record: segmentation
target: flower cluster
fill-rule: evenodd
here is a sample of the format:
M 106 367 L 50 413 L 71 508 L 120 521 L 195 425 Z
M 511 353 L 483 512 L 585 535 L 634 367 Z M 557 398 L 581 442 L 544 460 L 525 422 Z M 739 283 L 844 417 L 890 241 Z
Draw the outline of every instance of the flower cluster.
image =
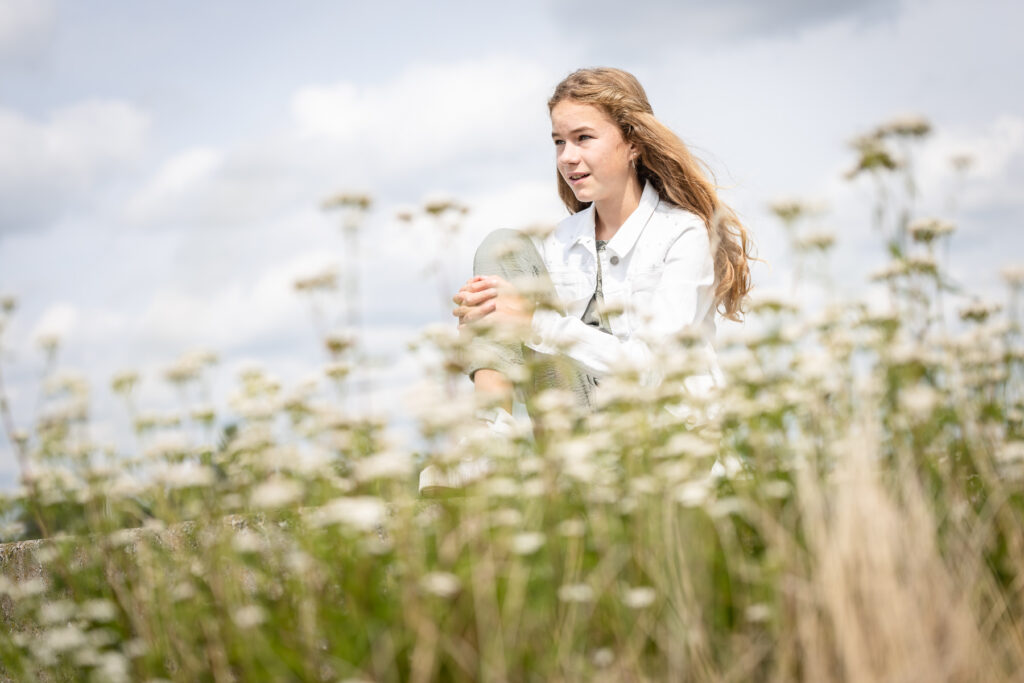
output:
M 229 404 L 216 406 L 202 390 L 217 358 L 208 352 L 185 354 L 161 375 L 185 401 L 174 413 L 135 409 L 140 374 L 126 370 L 111 381 L 136 426 L 136 449 L 120 454 L 90 438 L 90 389 L 77 374 L 52 372 L 44 386 L 45 410 L 34 427 L 11 434 L 27 457 L 20 490 L 0 498 L 0 536 L 0 574 L 0 678 L 14 680 L 420 680 L 475 679 L 848 681 L 853 680 L 1016 680 L 1024 666 L 1020 589 L 1024 576 L 1024 349 L 996 303 L 966 303 L 956 326 L 918 325 L 905 311 L 929 291 L 907 284 L 944 278 L 943 265 L 926 249 L 952 227 L 930 218 L 908 226 L 920 252 L 901 251 L 878 277 L 895 286 L 892 310 L 841 301 L 812 312 L 795 300 L 762 294 L 750 301 L 751 323 L 743 337 L 723 342 L 717 356 L 726 381 L 705 391 L 691 381 L 710 361 L 691 333 L 651 345 L 658 382 L 643 381 L 647 368 L 626 367 L 599 382 L 596 411 L 584 411 L 561 389 L 527 391 L 542 366 L 529 364 L 517 378 L 529 417 L 495 428 L 492 406 L 473 396 L 463 378 L 467 337 L 447 325 L 424 329 L 417 351 L 431 360 L 425 385 L 409 398 L 419 438 L 401 441 L 386 421 L 351 407 L 357 331 L 322 329 L 323 373 L 293 386 L 254 366 L 241 373 Z M 416 476 L 426 466 L 474 475 L 450 496 L 420 496 Z M 898 120 L 879 128 L 872 145 L 923 136 L 929 127 L 919 120 Z M 302 294 L 326 295 L 338 286 L 332 270 L 295 283 Z M 793 229 L 803 252 L 824 252 L 833 244 L 830 233 Z M 437 199 L 423 205 L 423 220 L 465 213 L 455 201 Z M 802 203 L 777 204 L 776 215 L 795 226 L 809 214 Z M 365 212 L 362 195 L 342 195 L 330 205 Z M 1019 267 L 1004 271 L 1012 293 L 1020 289 Z M 0 297 L 5 317 L 16 308 Z

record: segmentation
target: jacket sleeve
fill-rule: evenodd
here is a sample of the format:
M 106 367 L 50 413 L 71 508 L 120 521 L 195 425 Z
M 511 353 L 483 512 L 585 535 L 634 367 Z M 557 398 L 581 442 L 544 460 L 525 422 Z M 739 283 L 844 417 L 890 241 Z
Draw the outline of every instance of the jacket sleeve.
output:
M 607 375 L 618 368 L 631 367 L 640 371 L 645 384 L 656 384 L 661 376 L 653 365 L 654 355 L 652 348 L 690 327 L 701 324 L 713 306 L 715 284 L 714 267 L 706 228 L 702 224 L 687 227 L 668 248 L 661 277 L 651 293 L 649 302 L 640 307 L 634 292 L 628 305 L 634 307 L 642 322 L 628 338 L 623 339 L 586 324 L 582 320 L 550 310 L 539 310 L 534 313 L 532 324 L 532 336 L 525 345 L 539 352 L 548 354 L 563 353 L 574 359 L 589 372 L 597 376 Z

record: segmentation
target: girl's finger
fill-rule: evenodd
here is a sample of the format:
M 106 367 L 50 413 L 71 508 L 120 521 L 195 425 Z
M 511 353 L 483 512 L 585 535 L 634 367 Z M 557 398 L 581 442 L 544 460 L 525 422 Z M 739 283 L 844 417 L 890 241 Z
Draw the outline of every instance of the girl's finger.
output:
M 496 305 L 492 300 L 478 306 L 470 307 L 466 308 L 463 314 L 459 316 L 461 321 L 468 323 L 477 321 L 487 316 L 495 310 Z
M 481 291 L 463 295 L 461 304 L 469 306 L 475 306 L 496 296 L 498 292 L 494 289 L 490 288 Z

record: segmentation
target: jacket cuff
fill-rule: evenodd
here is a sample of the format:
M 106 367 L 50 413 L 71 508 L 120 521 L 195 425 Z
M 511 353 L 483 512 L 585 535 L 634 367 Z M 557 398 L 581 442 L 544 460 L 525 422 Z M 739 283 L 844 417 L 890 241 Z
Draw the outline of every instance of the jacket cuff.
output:
M 526 340 L 526 346 L 540 353 L 551 354 L 557 352 L 557 327 L 562 317 L 558 312 L 547 309 L 534 311 L 531 324 L 531 333 L 530 338 Z

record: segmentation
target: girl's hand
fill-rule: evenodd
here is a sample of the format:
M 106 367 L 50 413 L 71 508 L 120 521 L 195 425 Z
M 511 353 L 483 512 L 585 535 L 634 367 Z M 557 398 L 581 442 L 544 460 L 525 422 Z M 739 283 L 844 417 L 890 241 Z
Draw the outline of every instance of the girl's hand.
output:
M 458 318 L 460 328 L 482 318 L 494 310 L 494 299 L 497 295 L 497 290 L 494 283 L 484 276 L 474 276 L 463 285 L 452 299 L 457 306 L 451 313 Z
M 452 299 L 457 305 L 452 314 L 459 318 L 461 327 L 486 317 L 493 324 L 513 328 L 528 328 L 531 324 L 535 306 L 532 301 L 522 296 L 512 284 L 499 276 L 476 276 L 468 281 Z

